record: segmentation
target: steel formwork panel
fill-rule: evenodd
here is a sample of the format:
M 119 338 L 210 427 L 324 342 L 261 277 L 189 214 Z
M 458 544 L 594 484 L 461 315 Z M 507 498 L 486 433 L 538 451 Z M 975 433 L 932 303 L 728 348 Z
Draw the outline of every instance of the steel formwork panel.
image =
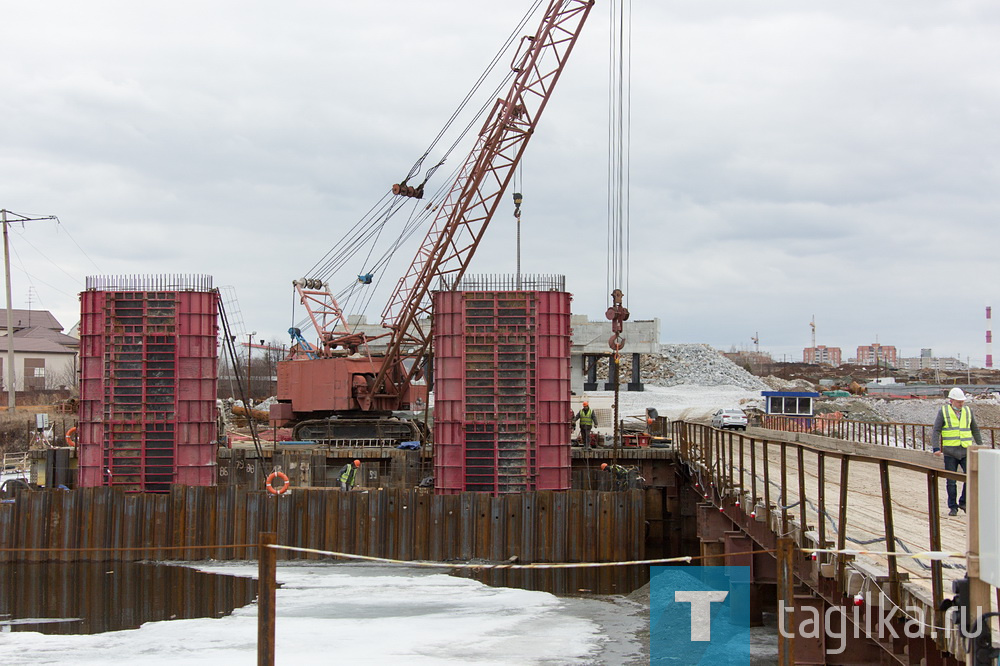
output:
M 570 407 L 569 403 L 570 295 L 564 292 L 440 292 L 435 295 L 435 464 L 437 493 L 480 491 L 496 494 L 543 489 L 566 489 L 570 487 L 569 431 Z
M 151 291 L 91 289 L 81 294 L 81 393 L 79 443 L 81 486 L 112 485 L 131 492 L 167 491 L 173 483 L 214 484 L 217 363 L 218 297 L 214 291 Z

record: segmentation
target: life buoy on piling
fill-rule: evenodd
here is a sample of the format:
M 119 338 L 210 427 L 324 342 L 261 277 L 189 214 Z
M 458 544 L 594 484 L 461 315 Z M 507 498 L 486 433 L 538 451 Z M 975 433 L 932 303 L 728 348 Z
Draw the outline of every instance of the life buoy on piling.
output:
M 271 493 L 276 495 L 285 493 L 289 487 L 289 477 L 280 471 L 275 471 L 268 476 L 266 482 L 266 489 Z M 280 489 L 277 489 L 271 484 L 275 478 L 280 478 L 284 483 Z
M 77 442 L 73 439 L 73 436 L 78 429 L 75 425 L 65 432 L 65 440 L 68 446 L 75 447 Z

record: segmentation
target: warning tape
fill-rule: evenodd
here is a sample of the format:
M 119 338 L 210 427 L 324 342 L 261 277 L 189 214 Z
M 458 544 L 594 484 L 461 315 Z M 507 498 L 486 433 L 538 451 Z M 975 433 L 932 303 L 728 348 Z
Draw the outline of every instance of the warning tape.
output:
M 935 560 L 941 560 L 953 558 L 967 559 L 967 554 L 962 552 L 944 551 L 903 552 L 854 549 L 833 549 L 801 548 L 802 552 L 809 554 L 815 553 L 820 554 L 865 555 L 890 556 L 894 556 L 904 558 L 915 558 Z
M 539 563 L 525 564 L 503 563 L 454 563 L 402 560 L 315 549 L 273 544 L 270 548 L 315 554 L 340 558 L 419 567 L 458 569 L 557 569 L 586 568 L 683 563 L 690 563 L 696 560 L 721 557 L 721 555 L 691 556 L 627 561 L 570 563 Z M 774 550 L 757 550 L 740 553 L 727 553 L 725 557 L 749 555 L 764 553 L 774 553 Z

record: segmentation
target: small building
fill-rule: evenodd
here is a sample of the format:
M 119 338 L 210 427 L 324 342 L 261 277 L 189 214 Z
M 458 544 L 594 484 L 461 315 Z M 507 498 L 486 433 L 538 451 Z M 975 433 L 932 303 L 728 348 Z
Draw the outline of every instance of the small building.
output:
M 765 414 L 770 415 L 803 416 L 813 416 L 815 401 L 821 394 L 813 392 L 776 391 L 762 391 L 761 395 L 766 399 Z
M 75 387 L 76 381 L 79 340 L 63 333 L 63 327 L 49 311 L 13 309 L 11 319 L 13 325 L 14 383 L 16 391 L 32 391 Z M 0 309 L 0 382 L 6 390 L 7 384 L 7 358 L 11 346 L 7 334 L 7 314 L 5 309 Z

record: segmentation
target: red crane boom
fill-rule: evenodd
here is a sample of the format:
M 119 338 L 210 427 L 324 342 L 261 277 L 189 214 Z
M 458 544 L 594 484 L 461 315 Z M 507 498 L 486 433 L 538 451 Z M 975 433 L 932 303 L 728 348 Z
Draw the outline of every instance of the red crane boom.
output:
M 537 32 L 524 38 L 511 66 L 516 75 L 506 96 L 495 102 L 462 169 L 439 208 L 431 228 L 383 312 L 383 325 L 391 332 L 384 357 L 353 353 L 369 339 L 336 330 L 336 324 L 343 321 L 343 314 L 325 285 L 302 284 L 298 294 L 312 317 L 314 308 L 328 315 L 320 326 L 313 317 L 322 339 L 319 349 L 278 364 L 279 404 L 272 407 L 272 422 L 279 424 L 291 420 L 356 411 L 393 411 L 423 403 L 426 393 L 411 385 L 419 377 L 431 342 L 430 331 L 423 328 L 420 320 L 431 315 L 430 291 L 435 280 L 442 279 L 446 285 L 456 286 L 467 268 L 538 123 L 595 0 L 550 0 Z M 310 434 L 299 424 L 297 435 L 320 441 L 335 439 L 333 426 L 309 421 Z M 397 185 L 392 190 L 400 196 L 422 196 L 422 190 Z
M 595 0 L 552 0 L 535 35 L 525 37 L 512 66 L 516 76 L 505 98 L 497 100 L 480 133 L 477 141 L 446 198 L 407 272 L 401 279 L 383 314 L 383 326 L 392 330 L 385 357 L 371 390 L 370 398 L 377 402 L 400 395 L 423 368 L 419 362 L 403 365 L 403 358 L 419 360 L 425 357 L 430 344 L 430 332 L 420 326 L 419 320 L 430 315 L 431 304 L 428 295 L 435 280 L 441 278 L 446 285 L 455 286 L 464 274 L 536 127 L 593 5 Z

